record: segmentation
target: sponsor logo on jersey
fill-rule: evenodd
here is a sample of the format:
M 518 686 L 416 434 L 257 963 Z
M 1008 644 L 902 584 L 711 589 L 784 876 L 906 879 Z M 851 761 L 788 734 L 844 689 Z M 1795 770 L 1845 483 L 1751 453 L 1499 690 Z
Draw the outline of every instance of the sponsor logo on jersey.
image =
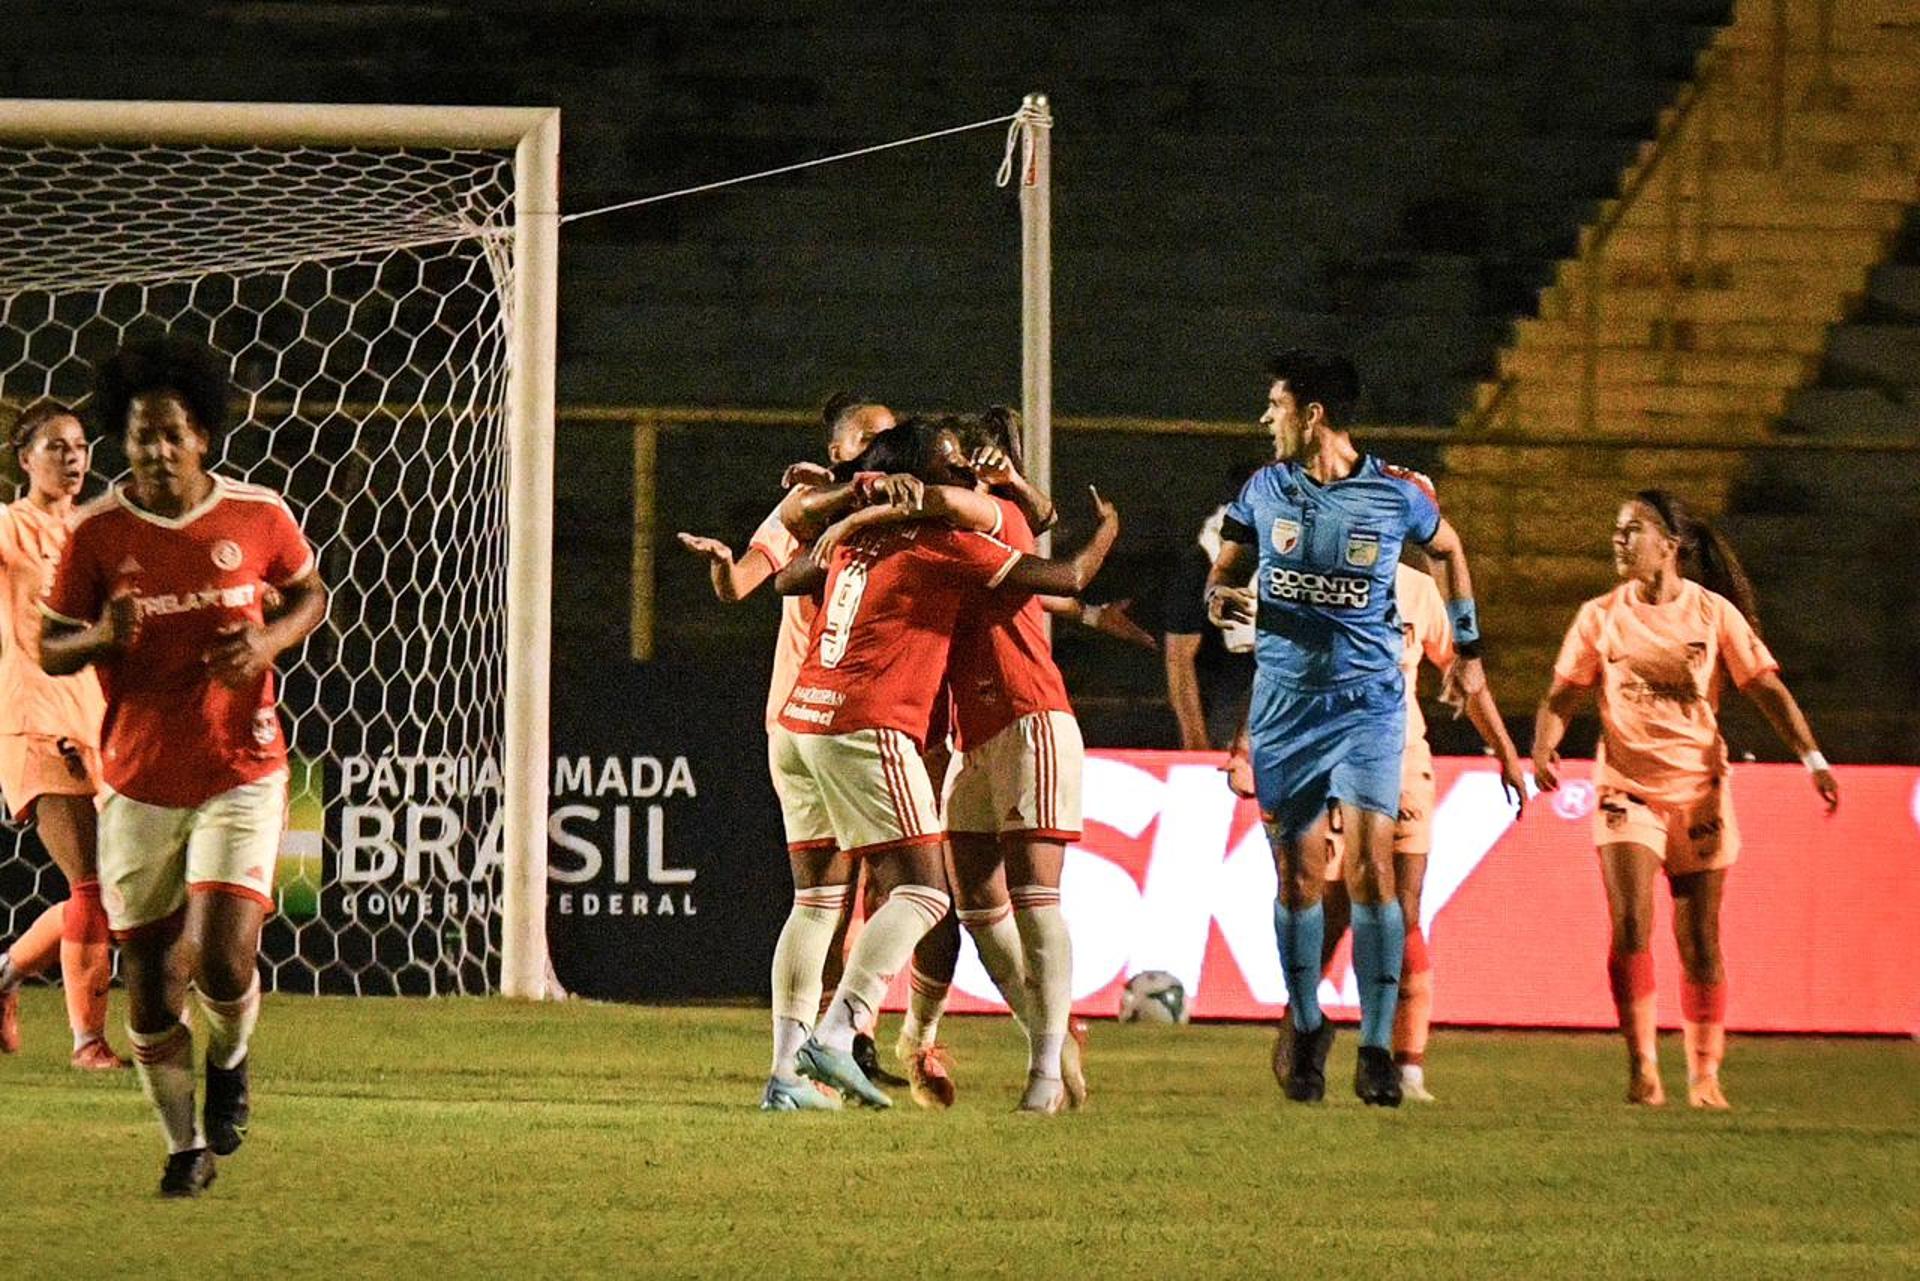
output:
M 1276 568 L 1270 571 L 1268 578 L 1269 596 L 1278 600 L 1336 608 L 1364 608 L 1369 604 L 1372 582 L 1364 577 L 1326 574 L 1287 568 Z
M 252 604 L 256 596 L 257 585 L 249 583 L 231 587 L 215 587 L 182 594 L 167 593 L 137 597 L 138 611 L 142 617 L 173 615 L 214 608 L 243 608 Z
M 252 736 L 258 745 L 267 746 L 273 743 L 278 731 L 277 719 L 273 709 L 264 707 L 255 712 L 252 727 Z
M 1276 553 L 1283 555 L 1291 554 L 1298 546 L 1301 532 L 1301 523 L 1290 519 L 1277 518 L 1271 523 L 1271 543 Z
M 210 554 L 213 564 L 222 572 L 230 572 L 238 568 L 243 560 L 243 553 L 239 545 L 231 540 L 223 539 L 213 544 Z
M 1370 531 L 1352 531 L 1348 537 L 1345 550 L 1345 560 L 1348 565 L 1358 568 L 1371 568 L 1378 562 L 1380 550 L 1380 534 Z

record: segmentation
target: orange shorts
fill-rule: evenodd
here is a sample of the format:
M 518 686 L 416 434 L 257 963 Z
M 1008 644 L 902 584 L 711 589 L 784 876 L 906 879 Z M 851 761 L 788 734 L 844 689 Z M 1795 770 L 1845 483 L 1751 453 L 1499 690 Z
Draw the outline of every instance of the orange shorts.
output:
M 1669 876 L 1726 868 L 1737 860 L 1740 844 L 1730 789 L 1721 779 L 1700 799 L 1688 805 L 1655 804 L 1622 790 L 1603 786 L 1598 789 L 1593 828 L 1596 845 L 1628 843 L 1644 846 L 1660 857 Z
M 34 802 L 42 795 L 94 796 L 99 788 L 99 762 L 96 748 L 64 737 L 35 734 L 0 735 L 0 793 L 9 816 L 22 821 L 30 817 Z

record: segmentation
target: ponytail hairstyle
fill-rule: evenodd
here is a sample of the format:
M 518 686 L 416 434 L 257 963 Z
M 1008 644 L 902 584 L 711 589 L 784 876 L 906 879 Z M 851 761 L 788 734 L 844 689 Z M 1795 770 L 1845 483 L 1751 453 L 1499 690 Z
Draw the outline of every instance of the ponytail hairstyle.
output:
M 1730 542 L 1712 524 L 1695 516 L 1679 498 L 1664 489 L 1649 489 L 1637 492 L 1633 498 L 1653 511 L 1679 546 L 1679 562 L 1681 573 L 1731 601 L 1758 633 L 1760 627 L 1756 592 Z

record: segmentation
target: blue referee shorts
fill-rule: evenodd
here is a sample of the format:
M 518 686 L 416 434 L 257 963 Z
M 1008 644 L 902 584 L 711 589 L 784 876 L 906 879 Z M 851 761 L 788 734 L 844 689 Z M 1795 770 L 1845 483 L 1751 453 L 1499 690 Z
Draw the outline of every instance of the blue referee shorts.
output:
M 1277 685 L 1262 672 L 1256 676 L 1250 719 L 1251 759 L 1261 813 L 1290 836 L 1301 834 L 1326 811 L 1330 799 L 1394 818 L 1399 808 L 1406 726 L 1405 689 L 1402 674 L 1397 670 L 1360 680 L 1331 692 L 1303 692 Z

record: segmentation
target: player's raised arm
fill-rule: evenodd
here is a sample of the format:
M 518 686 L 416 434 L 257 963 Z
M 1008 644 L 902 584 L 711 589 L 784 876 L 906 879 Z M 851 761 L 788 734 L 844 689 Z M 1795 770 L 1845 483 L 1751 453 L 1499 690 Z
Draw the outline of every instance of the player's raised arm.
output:
M 754 546 L 737 560 L 728 544 L 718 539 L 680 531 L 676 536 L 681 545 L 707 562 L 713 591 L 718 599 L 726 603 L 736 603 L 748 597 L 774 574 L 774 563 Z
M 1119 517 L 1113 505 L 1102 498 L 1096 489 L 1088 487 L 1099 523 L 1088 543 L 1072 556 L 1064 559 L 1050 559 L 1023 555 L 1002 581 L 1016 588 L 1053 595 L 1076 596 L 1088 586 L 1101 568 L 1117 537 L 1119 530 Z

